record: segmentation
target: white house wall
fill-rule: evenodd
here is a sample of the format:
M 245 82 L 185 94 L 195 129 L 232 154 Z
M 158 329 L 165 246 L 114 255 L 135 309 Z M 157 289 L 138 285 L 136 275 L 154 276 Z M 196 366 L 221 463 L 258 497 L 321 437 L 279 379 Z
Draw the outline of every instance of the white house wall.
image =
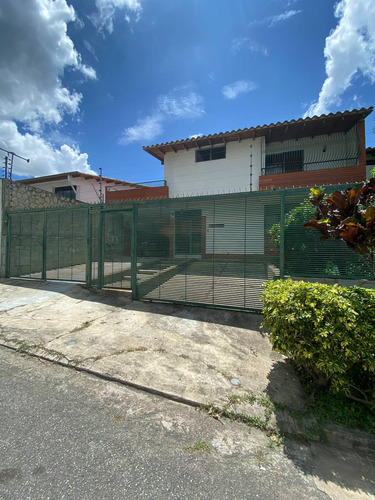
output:
M 259 187 L 259 177 L 262 165 L 262 150 L 264 150 L 264 138 L 244 140 L 240 142 L 231 142 L 226 144 L 226 158 L 195 163 L 195 153 L 196 149 L 192 149 L 175 152 L 167 152 L 164 159 L 165 171 L 165 179 L 169 188 L 169 194 L 172 198 L 177 197 L 227 193 L 234 192 L 256 191 Z M 252 188 L 250 184 L 251 164 L 252 166 Z
M 255 254 L 264 254 L 264 208 L 263 204 L 247 206 L 246 213 L 246 225 L 245 222 L 245 206 L 244 202 L 228 200 L 229 201 L 221 201 L 215 205 L 215 209 L 211 208 L 202 211 L 202 216 L 206 217 L 206 254 L 234 255 Z M 210 227 L 213 223 L 215 227 Z

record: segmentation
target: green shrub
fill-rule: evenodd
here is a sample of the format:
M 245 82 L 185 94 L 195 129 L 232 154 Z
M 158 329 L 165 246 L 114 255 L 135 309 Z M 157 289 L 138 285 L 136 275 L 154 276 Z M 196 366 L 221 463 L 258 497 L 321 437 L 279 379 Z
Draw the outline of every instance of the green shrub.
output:
M 335 392 L 344 392 L 346 395 L 362 401 L 374 400 L 375 382 L 375 291 L 358 287 L 343 287 L 289 280 L 266 282 L 262 297 L 263 303 L 264 325 L 270 332 L 270 339 L 275 349 L 293 360 L 297 367 L 305 372 L 317 387 L 328 387 Z

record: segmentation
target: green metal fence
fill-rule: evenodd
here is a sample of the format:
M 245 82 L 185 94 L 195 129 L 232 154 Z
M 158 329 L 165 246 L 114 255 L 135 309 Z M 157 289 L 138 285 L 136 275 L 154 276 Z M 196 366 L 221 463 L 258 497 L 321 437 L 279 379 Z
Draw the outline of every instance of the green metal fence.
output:
M 288 277 L 312 279 L 333 278 L 369 278 L 367 270 L 357 256 L 342 244 L 333 241 L 319 242 L 319 233 L 303 228 L 303 223 L 314 213 L 311 205 L 307 202 L 308 188 L 267 192 L 257 192 L 242 194 L 97 205 L 8 213 L 8 248 L 7 271 L 9 276 L 42 279 L 68 280 L 86 282 L 89 287 L 132 289 L 133 298 L 177 303 L 260 311 L 262 306 L 260 299 L 263 283 L 268 280 Z M 343 186 L 326 188 L 331 191 Z

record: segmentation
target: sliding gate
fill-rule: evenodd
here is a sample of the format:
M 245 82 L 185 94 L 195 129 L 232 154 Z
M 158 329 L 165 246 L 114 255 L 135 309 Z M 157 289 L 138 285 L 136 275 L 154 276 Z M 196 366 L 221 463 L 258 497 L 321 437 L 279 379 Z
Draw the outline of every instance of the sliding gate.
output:
M 304 228 L 303 223 L 313 216 L 314 210 L 307 200 L 308 188 L 278 191 L 176 199 L 155 200 L 99 205 L 81 205 L 73 207 L 7 213 L 8 233 L 7 276 L 76 281 L 86 282 L 89 287 L 131 289 L 135 299 L 257 311 L 262 309 L 261 296 L 264 281 L 276 279 L 369 278 L 369 273 L 362 261 L 344 245 L 334 241 L 319 242 L 319 233 Z

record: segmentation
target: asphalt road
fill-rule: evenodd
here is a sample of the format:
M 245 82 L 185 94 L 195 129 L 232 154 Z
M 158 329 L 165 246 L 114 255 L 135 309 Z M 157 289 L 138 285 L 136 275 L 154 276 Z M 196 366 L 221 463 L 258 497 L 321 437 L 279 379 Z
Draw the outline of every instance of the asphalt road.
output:
M 192 408 L 48 363 L 0 347 L 0 496 L 1 500 L 86 499 L 202 499 L 328 499 L 327 495 L 317 488 L 312 475 L 314 464 L 308 448 L 291 442 L 286 448 L 270 449 L 267 438 L 260 432 L 250 430 L 241 424 L 219 422 Z M 211 452 L 193 451 L 203 447 L 211 447 Z

